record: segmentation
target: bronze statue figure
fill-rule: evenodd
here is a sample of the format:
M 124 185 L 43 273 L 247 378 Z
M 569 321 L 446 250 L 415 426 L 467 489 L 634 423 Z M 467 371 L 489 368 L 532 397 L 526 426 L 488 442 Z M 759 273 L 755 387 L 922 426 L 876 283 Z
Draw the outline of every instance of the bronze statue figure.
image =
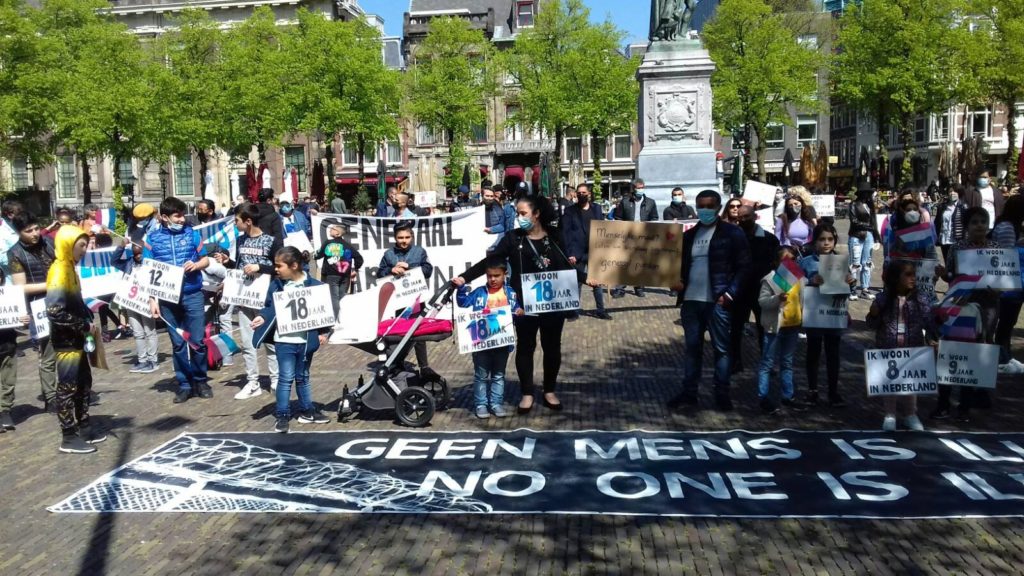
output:
M 653 41 L 663 40 L 672 41 L 681 36 L 685 38 L 685 34 L 688 30 L 693 13 L 693 7 L 697 0 L 652 0 L 649 39 Z

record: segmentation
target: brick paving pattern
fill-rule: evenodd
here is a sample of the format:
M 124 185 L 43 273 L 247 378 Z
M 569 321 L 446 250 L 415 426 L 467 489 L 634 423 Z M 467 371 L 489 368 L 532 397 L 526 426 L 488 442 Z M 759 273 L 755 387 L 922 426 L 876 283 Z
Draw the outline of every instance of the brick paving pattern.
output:
M 50 514 L 45 509 L 118 465 L 148 452 L 182 432 L 270 431 L 274 399 L 269 393 L 243 402 L 231 398 L 245 380 L 240 356 L 234 366 L 210 374 L 216 397 L 173 406 L 174 383 L 167 337 L 161 334 L 161 371 L 145 376 L 126 372 L 135 351 L 131 340 L 112 343 L 107 351 L 113 370 L 95 374 L 99 405 L 93 408 L 94 420 L 113 432 L 93 456 L 58 454 L 59 433 L 54 417 L 42 413 L 35 398 L 39 390 L 33 350 L 18 360 L 17 431 L 0 435 L 0 480 L 5 508 L 0 527 L 0 575 L 112 574 L 426 574 L 896 574 L 951 573 L 1012 574 L 1024 561 L 1024 526 L 1019 519 L 969 519 L 917 521 L 757 520 L 535 515 L 499 516 L 470 515 L 115 514 Z M 682 331 L 673 302 L 664 291 L 649 290 L 647 298 L 609 299 L 613 321 L 585 317 L 566 326 L 560 396 L 567 409 L 557 414 L 538 405 L 529 415 L 481 421 L 471 415 L 471 359 L 458 354 L 454 340 L 430 345 L 431 363 L 454 386 L 454 407 L 433 417 L 433 430 L 580 429 L 624 430 L 634 428 L 661 430 L 880 429 L 882 404 L 864 397 L 861 351 L 873 340 L 862 321 L 869 303 L 852 302 L 854 325 L 844 338 L 841 391 L 851 406 L 763 418 L 757 408 L 753 366 L 733 378 L 734 412 L 671 412 L 664 402 L 678 392 L 682 367 Z M 348 346 L 328 346 L 316 355 L 312 369 L 314 399 L 333 410 L 345 384 L 353 385 L 372 357 Z M 1019 431 L 1024 395 L 1020 376 L 1001 376 L 992 411 L 977 410 L 971 425 L 942 422 L 943 429 Z M 390 418 L 320 426 L 293 424 L 293 431 L 394 428 Z M 512 407 L 519 399 L 514 368 L 510 360 L 507 402 Z M 704 405 L 710 406 L 710 346 L 706 346 Z M 805 388 L 802 351 L 797 360 L 797 393 Z M 923 415 L 935 404 L 932 399 L 921 401 Z M 584 307 L 593 306 L 591 292 L 584 290 Z M 748 336 L 746 349 L 756 352 L 756 341 Z

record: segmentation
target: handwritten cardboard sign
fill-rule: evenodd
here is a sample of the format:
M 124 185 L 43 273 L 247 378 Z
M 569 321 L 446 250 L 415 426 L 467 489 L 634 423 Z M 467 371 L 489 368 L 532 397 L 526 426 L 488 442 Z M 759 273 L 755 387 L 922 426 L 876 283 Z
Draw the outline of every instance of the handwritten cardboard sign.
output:
M 676 223 L 654 222 L 592 221 L 590 234 L 588 279 L 601 284 L 661 287 L 670 287 L 679 282 L 681 271 L 683 225 Z

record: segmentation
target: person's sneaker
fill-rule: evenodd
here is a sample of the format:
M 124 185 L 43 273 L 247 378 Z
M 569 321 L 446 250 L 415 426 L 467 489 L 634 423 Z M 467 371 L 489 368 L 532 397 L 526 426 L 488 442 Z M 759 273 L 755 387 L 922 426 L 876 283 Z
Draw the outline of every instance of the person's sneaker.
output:
M 490 413 L 486 405 L 476 406 L 475 412 L 475 416 L 480 419 L 486 419 L 490 417 Z
M 86 454 L 96 452 L 96 448 L 85 441 L 82 437 L 77 434 L 65 434 L 58 450 L 63 453 L 78 454 Z
M 904 426 L 910 430 L 915 431 L 923 431 L 924 429 L 923 424 L 920 419 L 917 415 L 912 415 L 904 418 L 903 422 Z
M 777 414 L 780 412 L 780 408 L 773 403 L 767 398 L 762 398 L 759 405 L 762 414 L 768 416 Z
M 568 316 L 566 319 L 569 322 L 573 322 L 578 321 L 580 317 L 579 313 L 575 313 Z
M 233 366 L 234 364 L 233 357 L 232 355 L 228 355 L 223 357 L 222 361 L 222 365 L 225 366 Z
M 874 301 L 876 297 L 873 293 L 867 290 L 862 290 L 859 294 L 860 298 L 869 301 Z
M 55 398 L 50 400 L 46 400 L 43 402 L 44 406 L 43 408 L 45 413 L 52 414 L 57 414 L 58 410 Z
M 960 423 L 965 424 L 970 422 L 970 415 L 969 410 L 958 407 L 956 415 L 956 420 Z
M 1024 370 L 1022 370 L 1016 366 L 1010 363 L 1004 364 L 998 364 L 998 374 L 1021 374 Z
M 929 418 L 935 420 L 942 420 L 949 419 L 951 415 L 949 408 L 937 408 L 930 413 Z
M 147 363 L 137 362 L 129 369 L 129 373 L 142 373 Z
M 850 301 L 856 301 L 860 298 L 858 292 L 854 291 L 850 293 L 849 298 Z
M 198 390 L 198 397 L 205 399 L 209 399 L 213 398 L 213 392 L 212 388 L 209 384 L 205 383 L 197 384 Z
M 896 430 L 896 420 L 895 416 L 888 415 L 884 418 L 882 427 L 883 431 L 892 432 Z
M 815 391 L 806 393 L 803 398 L 802 403 L 808 407 L 818 406 L 820 402 L 819 394 Z
M 806 340 L 807 338 L 807 337 L 806 333 L 802 332 L 799 332 L 798 335 L 798 339 L 801 340 Z
M 147 374 L 155 372 L 159 369 L 156 364 L 152 362 L 147 362 L 139 372 L 140 373 Z
M 11 416 L 9 411 L 2 411 L 0 414 L 0 430 L 16 430 L 15 424 Z
M 1019 371 L 1020 369 L 1023 373 L 1024 371 L 1024 363 L 1021 362 L 1013 358 L 1011 358 L 1008 363 L 1009 364 L 1015 366 Z
M 325 424 L 330 422 L 330 419 L 318 410 L 315 409 L 310 411 L 301 413 L 297 420 L 301 423 Z
M 507 412 L 503 406 L 499 404 L 491 407 L 490 411 L 495 417 L 499 418 L 503 418 L 508 416 Z
M 638 288 L 634 290 L 635 297 L 636 296 L 642 298 L 646 296 L 645 290 L 640 288 Z
M 274 431 L 280 433 L 287 433 L 289 430 L 289 418 L 283 417 L 277 417 L 275 424 Z
M 836 394 L 828 398 L 828 404 L 830 408 L 836 408 L 834 409 L 845 408 L 847 405 L 847 403 L 840 395 Z
M 625 295 L 625 291 L 614 290 L 610 290 L 610 294 L 613 299 L 619 299 L 624 297 Z
M 104 442 L 107 438 L 107 434 L 91 425 L 87 425 L 80 428 L 80 436 L 89 444 L 96 444 Z
M 192 395 L 192 391 L 179 389 L 174 398 L 173 403 L 180 404 L 185 402 L 190 399 Z
M 263 392 L 258 382 L 249 382 L 238 392 L 234 395 L 234 399 L 241 400 L 252 398 L 261 395 Z
M 789 399 L 783 398 L 781 401 L 782 406 L 788 409 L 798 412 L 802 412 L 807 410 L 808 408 L 807 404 L 795 399 Z
M 671 409 L 680 409 L 686 407 L 695 407 L 699 405 L 699 398 L 695 395 L 686 393 L 682 393 L 669 400 L 667 405 Z
M 130 335 L 130 331 L 124 328 L 114 331 L 113 336 L 112 336 L 114 340 L 120 340 L 128 338 Z
M 600 310 L 596 312 L 595 312 L 594 316 L 599 319 L 604 320 L 610 320 L 613 318 L 612 317 L 609 313 L 604 310 Z

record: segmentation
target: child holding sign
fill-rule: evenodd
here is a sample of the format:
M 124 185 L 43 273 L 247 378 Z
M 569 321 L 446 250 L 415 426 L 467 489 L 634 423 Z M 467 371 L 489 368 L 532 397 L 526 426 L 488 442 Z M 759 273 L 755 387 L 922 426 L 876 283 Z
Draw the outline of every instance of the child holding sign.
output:
M 778 293 L 773 279 L 777 272 L 773 269 L 761 281 L 758 302 L 761 308 L 761 320 L 764 333 L 762 353 L 758 375 L 758 395 L 762 412 L 767 415 L 775 414 L 780 410 L 769 397 L 771 372 L 777 364 L 779 368 L 782 403 L 796 409 L 803 408 L 794 399 L 793 365 L 798 336 L 800 330 L 798 326 L 788 327 L 783 324 L 783 309 L 789 297 L 787 292 Z M 779 249 L 774 268 L 778 268 L 781 261 L 795 259 L 798 255 L 797 248 L 786 246 Z
M 488 418 L 489 412 L 499 418 L 507 416 L 503 406 L 505 369 L 512 346 L 495 348 L 473 352 L 474 376 L 474 385 L 473 389 L 476 417 L 483 419 Z M 517 317 L 523 315 L 524 311 L 520 306 L 514 290 L 505 283 L 507 268 L 505 261 L 501 259 L 489 259 L 486 265 L 486 285 L 472 290 L 466 285 L 460 286 L 457 297 L 457 302 L 460 307 L 472 307 L 473 311 L 490 310 L 509 306 Z M 491 389 L 488 396 L 488 383 Z
M 298 419 L 300 423 L 326 423 L 330 421 L 312 403 L 309 375 L 313 354 L 327 341 L 331 327 L 283 334 L 275 328 L 276 318 L 273 295 L 277 292 L 285 292 L 323 284 L 303 272 L 302 265 L 305 260 L 300 250 L 289 246 L 279 250 L 275 258 L 275 267 L 278 277 L 271 282 L 265 306 L 251 323 L 251 327 L 255 330 L 253 346 L 258 347 L 261 343 L 274 341 L 278 365 L 278 379 L 276 391 L 275 432 L 288 433 L 291 416 L 290 405 L 291 386 L 294 381 L 301 412 Z
M 875 347 L 881 349 L 923 347 L 934 341 L 935 328 L 931 298 L 927 293 L 917 289 L 916 268 L 913 263 L 898 260 L 888 263 L 883 274 L 884 290 L 872 304 L 866 319 L 867 325 L 876 331 Z M 897 424 L 897 415 L 901 416 L 906 427 L 911 430 L 922 431 L 923 425 L 917 414 L 917 397 L 913 395 L 890 395 L 884 397 L 885 416 L 883 422 L 883 431 L 895 431 Z
M 807 336 L 807 347 L 806 362 L 808 389 L 807 403 L 813 405 L 819 403 L 818 388 L 818 369 L 823 346 L 825 351 L 829 406 L 833 408 L 841 408 L 847 405 L 838 392 L 839 369 L 840 365 L 839 350 L 842 329 L 824 328 L 807 328 L 806 332 Z M 821 286 L 825 281 L 819 273 L 820 256 L 836 254 L 835 247 L 838 241 L 838 233 L 832 224 L 823 223 L 816 226 L 813 233 L 814 252 L 800 260 L 800 265 L 808 279 L 807 286 Z M 852 287 L 857 280 L 847 272 L 846 283 Z

